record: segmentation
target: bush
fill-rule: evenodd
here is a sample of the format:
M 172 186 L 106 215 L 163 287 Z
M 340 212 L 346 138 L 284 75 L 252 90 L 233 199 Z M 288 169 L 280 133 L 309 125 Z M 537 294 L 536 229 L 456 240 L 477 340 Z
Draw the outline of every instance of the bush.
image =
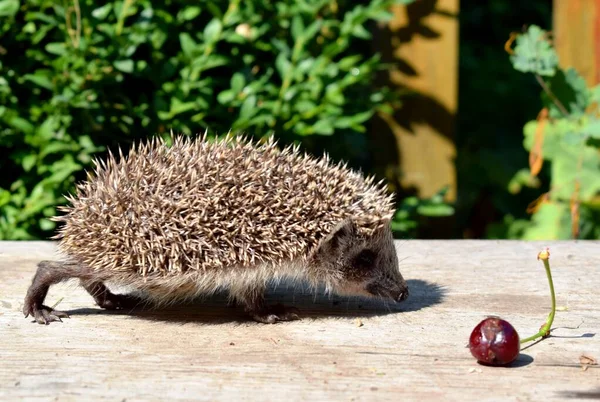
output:
M 496 226 L 492 233 L 499 237 L 530 239 L 600 239 L 600 116 L 598 107 L 600 103 L 600 84 L 590 88 L 574 68 L 563 69 L 559 65 L 559 60 L 548 33 L 534 24 L 524 32 L 513 37 L 516 43 L 511 56 L 511 62 L 516 70 L 534 75 L 542 89 L 542 109 L 537 119 L 527 123 L 524 128 L 524 147 L 529 153 L 529 168 L 518 172 L 513 178 L 510 185 L 517 193 L 522 187 L 543 188 L 543 193 L 531 203 L 529 210 L 532 214 L 531 220 L 507 218 L 503 226 Z M 548 188 L 541 185 L 548 182 Z
M 552 0 L 538 0 L 516 3 L 512 0 L 481 1 L 477 0 L 460 0 L 459 89 L 456 141 L 457 152 L 456 163 L 458 185 L 456 222 L 462 236 L 470 238 L 485 238 L 490 223 L 501 221 L 504 216 L 509 215 L 517 219 L 527 219 L 526 206 L 536 195 L 537 190 L 525 187 L 517 194 L 510 185 L 512 177 L 527 164 L 527 155 L 522 146 L 522 126 L 539 111 L 539 87 L 531 75 L 520 74 L 514 70 L 503 47 L 509 33 L 521 30 L 524 25 L 533 24 L 546 27 L 552 24 Z
M 212 133 L 225 133 L 231 129 L 259 137 L 273 133 L 284 143 L 299 142 L 310 152 L 320 153 L 326 148 L 335 159 L 343 158 L 358 166 L 363 158 L 365 124 L 377 110 L 393 107 L 396 101 L 386 88 L 373 89 L 372 80 L 380 65 L 378 55 L 371 55 L 369 27 L 372 23 L 388 19 L 390 5 L 411 0 L 375 0 L 361 6 L 349 1 L 314 0 L 202 2 L 137 0 L 109 1 L 100 6 L 92 0 L 58 2 L 47 0 L 0 0 L 0 54 L 0 115 L 1 127 L 0 230 L 1 239 L 30 239 L 50 236 L 55 224 L 49 220 L 77 180 L 85 178 L 84 169 L 89 168 L 92 159 L 119 145 L 126 149 L 131 142 L 156 134 L 165 135 L 171 130 L 191 135 L 207 128 Z

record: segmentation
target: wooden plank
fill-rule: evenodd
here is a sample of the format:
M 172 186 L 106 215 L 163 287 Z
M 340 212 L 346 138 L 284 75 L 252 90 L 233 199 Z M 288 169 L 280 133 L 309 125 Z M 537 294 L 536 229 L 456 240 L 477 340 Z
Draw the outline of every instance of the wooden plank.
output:
M 454 201 L 456 196 L 456 176 L 454 162 L 456 154 L 454 141 L 457 104 L 458 70 L 458 21 L 456 17 L 459 7 L 459 0 L 440 0 L 436 2 L 418 1 L 407 6 L 397 6 L 393 8 L 394 18 L 379 34 L 375 41 L 376 49 L 382 53 L 383 61 L 393 65 L 384 81 L 398 91 L 416 91 L 415 95 L 403 99 L 403 106 L 394 116 L 381 114 L 382 121 L 374 127 L 374 132 L 391 131 L 396 140 L 399 169 L 387 169 L 388 173 L 399 175 L 390 181 L 397 181 L 405 189 L 415 188 L 420 196 L 429 197 L 448 185 L 447 201 Z
M 563 68 L 574 67 L 586 80 L 589 85 L 594 85 L 600 82 L 600 0 L 553 0 L 553 30 L 554 42 L 560 59 L 560 63 Z
M 578 359 L 583 353 L 600 359 L 600 310 L 597 301 L 600 284 L 600 242 L 570 242 L 458 241 L 397 241 L 401 269 L 411 288 L 411 298 L 397 306 L 385 306 L 363 301 L 310 295 L 278 288 L 269 293 L 269 299 L 295 305 L 303 310 L 303 320 L 269 326 L 248 321 L 240 311 L 224 306 L 222 298 L 215 297 L 203 302 L 156 312 L 140 311 L 113 313 L 99 310 L 80 286 L 62 285 L 51 288 L 47 303 L 51 305 L 63 297 L 59 307 L 71 313 L 72 318 L 44 327 L 21 316 L 22 300 L 39 260 L 55 257 L 54 244 L 45 242 L 0 242 L 0 400 L 284 400 L 494 400 L 511 401 L 598 398 L 600 394 L 600 365 L 582 369 Z M 511 321 L 524 337 L 536 332 L 545 319 L 550 301 L 542 264 L 535 259 L 538 251 L 549 245 L 559 305 L 569 309 L 558 312 L 552 337 L 524 350 L 514 368 L 495 368 L 478 365 L 465 347 L 472 328 L 486 315 L 497 314 Z M 364 325 L 354 324 L 358 316 Z

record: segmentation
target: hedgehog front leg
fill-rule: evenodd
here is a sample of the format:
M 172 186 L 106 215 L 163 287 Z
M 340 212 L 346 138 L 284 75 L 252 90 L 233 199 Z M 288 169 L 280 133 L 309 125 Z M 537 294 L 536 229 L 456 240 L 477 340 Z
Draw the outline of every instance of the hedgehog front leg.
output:
M 69 318 L 68 314 L 64 312 L 56 310 L 43 304 L 45 298 L 50 286 L 81 275 L 81 271 L 78 265 L 71 263 L 48 261 L 43 261 L 38 264 L 36 273 L 29 288 L 25 299 L 23 312 L 27 318 L 31 314 L 37 323 L 46 324 L 55 321 L 62 321 L 61 318 Z
M 25 317 L 32 315 L 37 323 L 46 324 L 55 321 L 62 321 L 61 318 L 69 318 L 68 314 L 64 312 L 56 310 L 43 304 L 48 292 L 50 286 L 72 278 L 79 278 L 83 287 L 87 290 L 99 306 L 106 309 L 114 309 L 135 307 L 141 300 L 131 295 L 117 295 L 110 292 L 103 283 L 95 279 L 90 279 L 91 275 L 87 272 L 78 264 L 67 262 L 45 261 L 41 261 L 38 265 L 36 273 L 29 288 L 25 299 L 23 311 Z
M 246 312 L 257 322 L 268 324 L 273 324 L 282 321 L 286 321 L 299 320 L 299 310 L 293 307 L 286 307 L 281 304 L 271 305 L 267 305 L 264 298 L 265 287 L 252 287 L 252 288 L 239 292 L 235 292 L 234 296 L 237 301 L 244 306 Z

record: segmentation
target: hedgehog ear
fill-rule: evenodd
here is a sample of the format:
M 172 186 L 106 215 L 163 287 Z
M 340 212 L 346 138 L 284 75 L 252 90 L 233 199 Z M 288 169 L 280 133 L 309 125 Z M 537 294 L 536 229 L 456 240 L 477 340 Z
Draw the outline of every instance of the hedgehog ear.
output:
M 330 256 L 338 256 L 342 255 L 347 251 L 352 248 L 357 230 L 356 224 L 350 219 L 346 219 L 334 227 L 330 233 L 321 242 L 318 249 L 318 254 Z

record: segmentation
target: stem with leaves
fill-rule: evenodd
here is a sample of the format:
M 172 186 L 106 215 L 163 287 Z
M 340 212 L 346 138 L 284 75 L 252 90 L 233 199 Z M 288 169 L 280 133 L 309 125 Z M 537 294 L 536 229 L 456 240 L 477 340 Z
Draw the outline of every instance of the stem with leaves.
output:
M 536 79 L 539 84 L 542 88 L 565 117 L 569 117 L 569 113 L 565 107 L 550 89 L 546 83 L 543 79 L 539 74 L 535 74 Z

